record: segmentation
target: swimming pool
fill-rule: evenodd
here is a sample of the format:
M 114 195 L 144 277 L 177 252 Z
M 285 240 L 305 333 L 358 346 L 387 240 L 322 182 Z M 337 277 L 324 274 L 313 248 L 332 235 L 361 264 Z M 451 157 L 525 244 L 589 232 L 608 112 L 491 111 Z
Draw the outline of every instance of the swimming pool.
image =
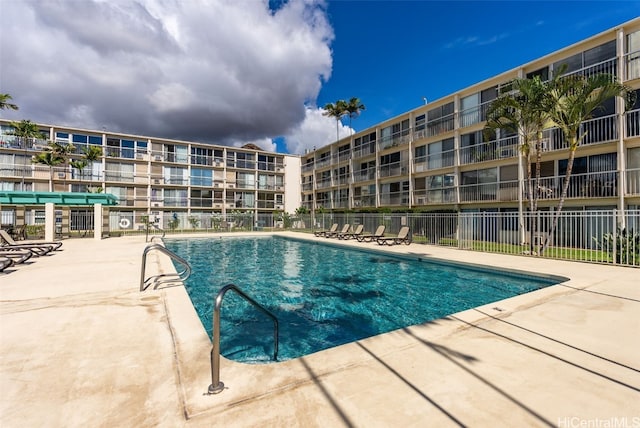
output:
M 467 309 L 528 292 L 557 283 L 559 279 L 452 264 L 389 255 L 378 251 L 367 251 L 275 236 L 166 240 L 166 247 L 184 258 L 192 265 L 193 273 L 186 283 L 186 288 L 203 325 L 211 337 L 213 302 L 220 288 L 229 283 L 234 283 L 278 318 L 280 327 L 279 361 L 298 357 L 364 338 L 440 318 Z M 229 359 L 253 363 L 268 362 L 273 354 L 273 324 L 268 318 L 234 294 L 227 293 L 221 312 L 221 353 Z

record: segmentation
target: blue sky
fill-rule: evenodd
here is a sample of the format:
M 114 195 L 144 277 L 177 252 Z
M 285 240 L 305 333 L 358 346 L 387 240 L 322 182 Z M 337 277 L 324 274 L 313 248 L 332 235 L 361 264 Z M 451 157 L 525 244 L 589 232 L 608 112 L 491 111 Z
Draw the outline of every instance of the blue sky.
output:
M 284 0 L 197 0 L 175 1 L 141 0 L 0 0 L 0 93 L 10 94 L 21 109 L 0 111 L 3 118 L 113 132 L 235 146 L 253 143 L 264 149 L 298 154 L 335 142 L 336 121 L 323 115 L 323 105 L 357 96 L 367 108 L 352 124 L 357 132 L 421 106 L 425 96 L 430 102 L 640 16 L 640 1 L 404 1 Z M 350 133 L 347 119 L 339 129 L 341 139 Z
M 360 1 L 330 0 L 328 4 L 329 19 L 335 33 L 332 76 L 321 88 L 317 105 L 357 96 L 367 107 L 359 118 L 353 121 L 353 127 L 359 131 L 420 106 L 424 97 L 432 101 L 528 62 L 637 17 L 640 13 L 640 1 L 446 1 Z

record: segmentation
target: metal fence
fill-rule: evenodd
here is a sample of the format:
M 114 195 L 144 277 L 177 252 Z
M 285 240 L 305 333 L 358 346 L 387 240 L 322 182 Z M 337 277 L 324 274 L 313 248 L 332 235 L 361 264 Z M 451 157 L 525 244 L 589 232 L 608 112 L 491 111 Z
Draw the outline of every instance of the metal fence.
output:
M 370 213 L 329 213 L 298 215 L 285 215 L 260 214 L 256 217 L 249 213 L 211 214 L 163 213 L 160 217 L 121 212 L 110 212 L 110 231 L 126 234 L 146 234 L 146 221 L 167 232 L 176 233 L 293 230 L 303 232 L 311 232 L 330 228 L 334 223 L 351 225 L 352 229 L 362 223 L 365 232 L 373 233 L 379 225 L 385 225 L 386 236 L 396 235 L 402 226 L 409 226 L 414 243 L 435 245 L 468 250 L 559 259 L 640 267 L 640 210 L 628 210 L 622 215 L 617 210 L 575 211 L 566 210 L 560 213 L 555 231 L 551 233 L 555 212 L 551 211 L 520 214 L 516 212 Z
M 560 213 L 555 231 L 551 230 L 556 212 L 550 211 L 520 214 L 516 212 L 487 212 L 387 214 L 356 214 L 352 213 L 316 215 L 312 229 L 329 229 L 333 223 L 354 225 L 363 224 L 366 231 L 374 231 L 378 225 L 386 225 L 386 235 L 395 235 L 403 225 L 410 227 L 413 242 L 479 251 L 518 255 L 531 255 L 540 257 L 597 263 L 607 263 L 640 267 L 640 210 L 627 210 L 622 216 L 616 209 L 595 211 L 564 211 Z

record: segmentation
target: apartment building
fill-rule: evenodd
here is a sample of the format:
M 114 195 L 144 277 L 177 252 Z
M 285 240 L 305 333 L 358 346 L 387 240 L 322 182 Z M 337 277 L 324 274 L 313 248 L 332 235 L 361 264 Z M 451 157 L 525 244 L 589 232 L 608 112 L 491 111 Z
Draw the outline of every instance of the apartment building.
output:
M 519 136 L 500 130 L 491 134 L 483 133 L 488 107 L 493 100 L 510 89 L 510 82 L 516 78 L 539 76 L 545 81 L 566 64 L 565 74 L 578 73 L 585 75 L 610 72 L 636 91 L 640 92 L 640 19 L 636 19 L 566 48 L 516 68 L 306 154 L 302 158 L 302 205 L 310 209 L 334 210 L 417 209 L 428 211 L 526 211 L 525 185 L 526 169 L 519 148 Z M 625 112 L 622 100 L 611 99 L 582 126 L 587 135 L 577 152 L 565 210 L 619 209 L 640 209 L 640 94 L 638 100 L 631 110 Z M 559 128 L 545 129 L 542 149 L 541 180 L 538 184 L 541 210 L 557 206 L 567 166 L 567 144 Z
M 145 215 L 160 219 L 179 218 L 181 227 L 189 227 L 188 218 L 197 219 L 199 227 L 209 227 L 212 216 L 241 212 L 257 222 L 264 213 L 270 217 L 275 211 L 292 212 L 299 207 L 300 183 L 300 157 L 269 152 L 250 146 L 240 148 L 101 131 L 80 129 L 51 125 L 39 125 L 43 139 L 22 139 L 12 135 L 13 129 L 8 121 L 0 119 L 0 191 L 61 192 L 103 192 L 115 195 L 119 204 L 111 208 L 112 230 L 142 227 Z M 33 157 L 45 149 L 49 141 L 73 145 L 74 149 L 66 163 L 52 167 L 32 162 Z M 28 225 L 42 222 L 43 207 L 34 206 L 19 214 Z M 83 153 L 91 146 L 99 147 L 102 152 L 101 158 L 84 166 L 73 161 L 83 160 Z M 2 223 L 14 223 L 16 209 L 5 204 L 2 208 Z

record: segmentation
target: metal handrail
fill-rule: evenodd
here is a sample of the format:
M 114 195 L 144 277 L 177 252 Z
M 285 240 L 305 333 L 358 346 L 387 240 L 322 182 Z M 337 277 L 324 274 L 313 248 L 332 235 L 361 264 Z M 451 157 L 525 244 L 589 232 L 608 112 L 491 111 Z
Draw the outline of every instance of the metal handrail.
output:
M 153 241 L 154 238 L 159 237 L 158 235 L 153 235 L 149 240 L 149 226 L 152 226 L 155 230 L 160 231 L 162 232 L 162 236 L 159 238 L 164 238 L 166 234 L 166 231 L 158 226 L 154 223 L 147 223 L 145 238 L 145 242 Z
M 145 291 L 153 282 L 154 286 L 155 290 L 162 284 L 172 282 L 176 282 L 177 280 L 184 281 L 191 275 L 191 266 L 186 260 L 159 244 L 150 244 L 144 249 L 142 257 L 142 262 L 140 280 L 140 292 Z M 163 274 L 152 276 L 146 279 L 144 278 L 146 267 L 146 255 L 152 250 L 159 250 L 183 266 L 184 269 L 175 274 Z
M 278 334 L 279 336 L 278 320 L 274 315 L 246 294 L 234 284 L 228 284 L 221 289 L 216 297 L 215 301 L 213 317 L 213 341 L 211 353 L 211 368 L 212 382 L 208 389 L 208 394 L 216 394 L 224 391 L 224 383 L 220 381 L 220 311 L 223 299 L 227 291 L 232 290 L 251 304 L 271 318 L 274 323 L 274 353 L 273 360 L 277 361 L 279 341 Z

